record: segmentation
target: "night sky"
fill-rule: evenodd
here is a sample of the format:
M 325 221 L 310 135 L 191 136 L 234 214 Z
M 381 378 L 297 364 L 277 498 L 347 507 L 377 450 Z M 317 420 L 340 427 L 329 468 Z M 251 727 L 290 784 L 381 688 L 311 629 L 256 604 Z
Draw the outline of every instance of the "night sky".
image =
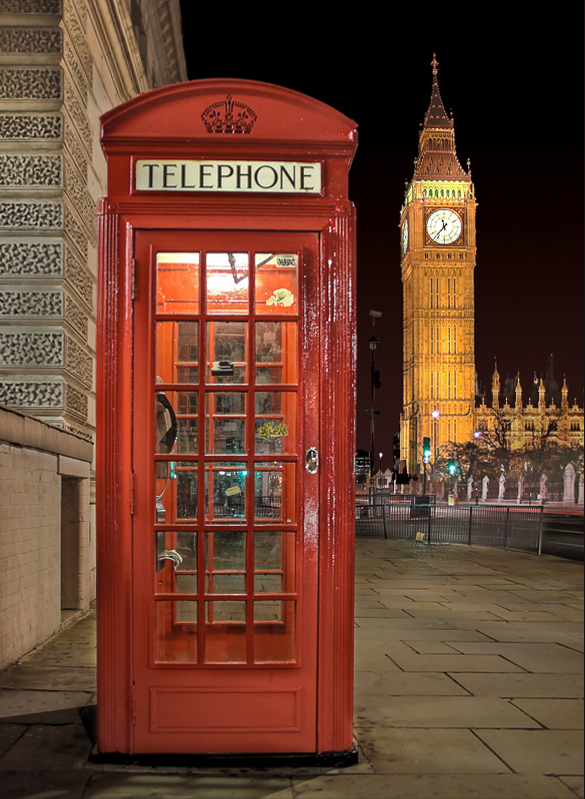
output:
M 583 156 L 583 9 L 574 14 L 540 14 L 527 5 L 525 19 L 512 21 L 502 12 L 515 6 L 482 3 L 477 22 L 471 23 L 468 4 L 418 4 L 416 14 L 390 12 L 390 24 L 359 11 L 347 16 L 319 14 L 295 4 L 293 19 L 285 9 L 270 21 L 250 14 L 234 18 L 224 5 L 222 19 L 202 14 L 200 5 L 182 0 L 183 26 L 190 79 L 228 77 L 266 81 L 302 92 L 327 103 L 357 122 L 360 142 L 350 174 L 350 198 L 357 207 L 358 343 L 357 448 L 369 449 L 370 355 L 366 340 L 371 336 L 370 308 L 383 312 L 375 327 L 380 344 L 375 358 L 382 385 L 376 396 L 376 453 L 384 452 L 383 466 L 389 465 L 393 433 L 398 432 L 402 398 L 402 298 L 398 222 L 406 181 L 412 178 L 420 124 L 429 105 L 433 51 L 439 62 L 439 84 L 445 109 L 454 114 L 457 153 L 462 167 L 470 160 L 477 201 L 477 259 L 475 273 L 476 367 L 481 387 L 489 391 L 495 356 L 502 379 L 519 371 L 525 403 L 531 391 L 534 372 L 544 375 L 549 354 L 554 353 L 554 374 L 560 386 L 566 373 L 570 400 L 584 403 Z

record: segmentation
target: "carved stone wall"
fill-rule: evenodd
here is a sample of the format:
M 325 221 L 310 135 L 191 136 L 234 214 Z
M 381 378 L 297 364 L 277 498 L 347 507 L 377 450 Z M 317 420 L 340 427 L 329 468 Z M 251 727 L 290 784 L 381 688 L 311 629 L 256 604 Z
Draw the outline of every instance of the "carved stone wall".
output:
M 96 245 L 96 200 L 107 193 L 104 161 L 98 138 L 100 114 L 148 88 L 187 79 L 181 36 L 179 1 L 141 0 L 131 4 L 123 0 L 111 0 L 106 4 L 93 0 L 2 0 L 0 7 L 0 404 L 12 405 L 92 439 L 95 415 L 94 400 Z

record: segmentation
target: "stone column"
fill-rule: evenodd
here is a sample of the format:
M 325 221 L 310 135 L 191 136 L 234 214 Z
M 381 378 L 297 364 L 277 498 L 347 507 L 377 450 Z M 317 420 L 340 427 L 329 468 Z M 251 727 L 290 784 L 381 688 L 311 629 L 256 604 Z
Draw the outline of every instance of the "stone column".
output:
M 486 501 L 488 496 L 489 484 L 489 478 L 486 474 L 482 480 L 482 501 Z
M 578 504 L 583 505 L 584 505 L 584 474 L 581 474 L 579 478 L 579 491 Z

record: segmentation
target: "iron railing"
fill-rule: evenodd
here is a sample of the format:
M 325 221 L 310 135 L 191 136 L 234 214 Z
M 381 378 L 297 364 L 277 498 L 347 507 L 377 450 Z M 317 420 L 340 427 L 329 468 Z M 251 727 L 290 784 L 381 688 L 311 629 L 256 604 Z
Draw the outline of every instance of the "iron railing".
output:
M 542 545 L 542 528 L 543 506 L 520 507 L 516 506 L 461 505 L 453 506 L 420 503 L 421 497 L 409 497 L 407 502 L 398 502 L 362 505 L 357 503 L 355 515 L 356 536 L 371 536 L 401 539 L 415 539 L 434 544 L 458 543 L 530 551 L 540 554 Z

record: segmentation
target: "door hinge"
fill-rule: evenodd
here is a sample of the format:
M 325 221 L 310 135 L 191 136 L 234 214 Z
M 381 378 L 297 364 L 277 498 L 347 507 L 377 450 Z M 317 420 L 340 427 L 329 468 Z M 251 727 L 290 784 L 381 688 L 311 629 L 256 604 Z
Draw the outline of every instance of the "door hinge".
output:
M 135 683 L 132 683 L 131 690 L 131 722 L 132 726 L 136 726 L 136 698 L 135 694 L 136 692 L 136 688 Z
M 137 288 L 136 265 L 136 259 L 132 257 L 131 266 L 131 299 L 135 301 L 137 294 Z
M 134 472 L 132 471 L 130 472 L 129 493 L 129 507 L 130 515 L 134 515 Z

